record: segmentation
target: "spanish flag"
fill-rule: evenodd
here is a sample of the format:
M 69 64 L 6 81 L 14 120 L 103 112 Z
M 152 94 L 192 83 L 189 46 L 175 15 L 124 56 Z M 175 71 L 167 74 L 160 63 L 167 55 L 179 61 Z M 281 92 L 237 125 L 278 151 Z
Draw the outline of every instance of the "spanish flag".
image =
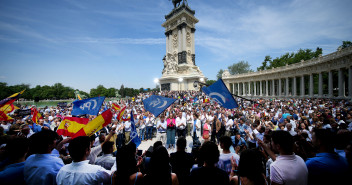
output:
M 5 113 L 2 111 L 0 111 L 0 121 L 9 121 L 13 120 L 13 118 L 9 116 Z
M 126 108 L 126 106 L 123 108 L 122 109 L 119 113 L 117 117 L 117 119 L 119 122 L 122 118 Z
M 118 105 L 114 103 L 112 103 L 112 107 L 114 111 L 115 109 L 115 113 L 116 112 L 122 109 L 121 108 L 119 105 Z
M 0 101 L 0 107 L 2 107 L 7 104 L 11 104 L 18 99 L 21 94 L 24 94 L 22 93 L 26 90 L 23 90 L 23 91 L 16 93 Z
M 36 108 L 31 108 L 32 121 L 35 123 L 38 123 L 39 119 L 43 119 L 43 118 L 39 112 L 38 112 Z
M 108 109 L 100 115 L 91 121 L 85 126 L 82 128 L 74 135 L 71 137 L 74 138 L 80 136 L 90 136 L 92 135 L 106 126 L 110 123 L 111 123 L 112 115 L 110 109 Z
M 57 130 L 57 133 L 60 135 L 71 137 L 73 136 L 80 130 L 84 127 L 86 126 L 89 121 L 89 119 L 87 118 L 69 117 L 65 117 L 61 122 Z
M 10 104 L 6 103 L 3 107 L 0 108 L 0 111 L 4 112 L 5 114 L 10 113 L 15 110 L 20 108 L 18 108 L 18 107 L 13 105 L 12 103 Z
M 203 103 L 208 103 L 209 102 L 209 98 L 205 98 L 203 101 Z

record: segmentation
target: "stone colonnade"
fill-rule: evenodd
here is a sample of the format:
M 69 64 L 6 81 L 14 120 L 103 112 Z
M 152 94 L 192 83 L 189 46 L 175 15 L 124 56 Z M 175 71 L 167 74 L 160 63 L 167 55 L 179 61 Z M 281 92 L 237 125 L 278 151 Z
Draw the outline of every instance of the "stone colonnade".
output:
M 333 53 L 306 61 L 301 60 L 301 62 L 277 68 L 267 70 L 236 75 L 229 75 L 228 71 L 224 71 L 222 78 L 231 93 L 241 96 L 257 98 L 263 97 L 272 98 L 352 98 L 352 47 L 350 47 Z

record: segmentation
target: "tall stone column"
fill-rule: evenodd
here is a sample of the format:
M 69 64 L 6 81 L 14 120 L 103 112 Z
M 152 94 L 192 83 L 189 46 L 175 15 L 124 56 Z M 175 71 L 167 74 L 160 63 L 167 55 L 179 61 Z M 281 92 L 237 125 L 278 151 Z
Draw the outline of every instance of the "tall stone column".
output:
M 297 84 L 296 77 L 293 77 L 293 82 L 292 86 L 293 84 L 292 91 L 293 91 L 292 94 L 294 96 L 298 95 L 297 94 Z
M 232 83 L 232 93 L 235 94 L 235 83 Z
M 266 92 L 266 96 L 269 96 L 269 89 L 268 80 L 266 80 L 266 90 L 265 88 Z
M 237 83 L 237 95 L 240 95 L 240 83 Z
M 318 95 L 319 97 L 323 97 L 323 81 L 322 72 L 319 73 L 318 86 Z
M 178 40 L 178 56 L 179 54 L 178 59 L 182 58 L 180 57 L 182 50 L 182 31 L 181 33 L 182 27 L 180 26 L 178 26 L 178 38 L 177 36 Z M 178 61 L 179 63 L 181 62 L 179 61 Z
M 301 96 L 304 97 L 305 95 L 305 87 L 304 76 L 305 75 L 301 76 L 301 88 L 300 86 Z
M 279 82 L 278 85 L 279 86 L 278 89 L 278 96 L 281 97 L 282 91 L 282 80 L 280 79 L 277 81 Z
M 251 82 L 248 82 L 248 96 L 251 96 Z
M 254 96 L 258 95 L 257 94 L 256 90 L 257 90 L 256 86 L 256 84 L 257 86 L 256 81 L 252 82 L 254 83 Z
M 182 26 L 182 51 L 187 51 L 186 48 L 186 26 Z
M 272 96 L 275 96 L 275 79 L 273 79 L 272 82 Z
M 348 95 L 351 99 L 352 97 L 352 67 L 351 65 L 348 69 L 348 75 L 349 73 L 348 82 Z
M 260 92 L 260 96 L 263 96 L 263 87 L 262 80 L 260 80 L 260 86 L 259 90 Z
M 313 74 L 310 74 L 309 77 L 310 81 L 309 79 L 309 95 L 312 99 L 314 92 L 314 83 L 312 82 L 314 82 L 313 78 Z
M 328 76 L 328 95 L 329 97 L 333 97 L 333 78 L 332 71 L 329 71 Z
M 245 82 L 241 83 L 243 84 L 243 88 L 242 91 L 243 89 L 243 94 L 241 95 L 246 96 L 246 93 Z
M 338 71 L 338 88 L 339 88 L 338 92 L 338 96 L 340 97 L 344 97 L 345 95 L 344 79 L 344 77 L 342 69 L 340 68 Z
M 191 28 L 191 32 L 192 46 L 192 54 L 195 54 L 195 33 L 196 29 L 195 28 Z
M 287 76 L 285 86 L 286 88 L 285 89 L 286 97 L 290 96 L 289 95 L 289 79 Z

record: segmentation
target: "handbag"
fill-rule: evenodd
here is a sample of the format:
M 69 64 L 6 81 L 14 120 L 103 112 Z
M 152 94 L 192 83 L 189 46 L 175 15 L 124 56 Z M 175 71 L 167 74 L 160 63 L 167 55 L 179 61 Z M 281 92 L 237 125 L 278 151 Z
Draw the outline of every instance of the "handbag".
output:
M 204 135 L 203 133 L 203 138 L 205 139 L 209 139 L 210 135 L 209 137 L 209 133 L 205 133 Z

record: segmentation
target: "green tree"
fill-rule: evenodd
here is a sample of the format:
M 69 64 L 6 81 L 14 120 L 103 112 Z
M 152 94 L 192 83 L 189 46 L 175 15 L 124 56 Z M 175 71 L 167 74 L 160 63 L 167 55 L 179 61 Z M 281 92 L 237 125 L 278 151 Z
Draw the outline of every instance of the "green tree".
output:
M 236 63 L 235 63 L 230 66 L 228 66 L 229 73 L 232 75 L 245 73 L 254 71 L 249 68 L 251 67 L 250 64 L 246 61 L 240 61 Z
M 337 48 L 337 50 L 343 49 L 349 47 L 351 47 L 352 46 L 352 42 L 350 41 L 342 41 L 342 45 Z
M 213 80 L 207 80 L 206 83 L 207 85 L 211 85 L 217 81 Z
M 266 70 L 268 66 L 269 65 L 267 64 L 272 62 L 272 58 L 268 55 L 267 55 L 262 63 L 262 66 L 261 66 L 257 68 L 257 71 L 262 70 Z
M 224 71 L 225 70 L 221 69 L 218 71 L 216 78 L 217 76 L 217 80 L 218 79 L 222 78 L 222 75 Z

